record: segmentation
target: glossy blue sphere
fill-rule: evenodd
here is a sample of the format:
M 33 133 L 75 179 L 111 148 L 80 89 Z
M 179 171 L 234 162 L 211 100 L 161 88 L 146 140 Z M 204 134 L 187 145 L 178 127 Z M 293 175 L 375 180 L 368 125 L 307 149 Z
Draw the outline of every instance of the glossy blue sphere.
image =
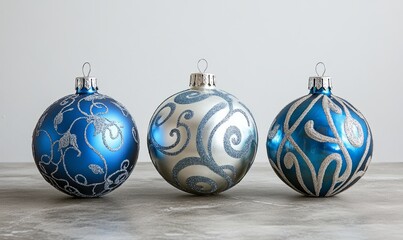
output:
M 270 128 L 267 139 L 267 152 L 271 165 L 276 173 L 288 186 L 305 195 L 322 197 L 335 195 L 347 189 L 359 180 L 366 171 L 372 157 L 373 143 L 370 127 L 362 114 L 347 101 L 332 94 L 330 89 L 318 88 L 313 88 L 310 93 L 288 104 L 276 117 Z
M 62 98 L 54 103 L 45 111 L 34 129 L 32 147 L 35 162 L 42 176 L 55 188 L 69 195 L 80 197 L 97 197 L 109 193 L 118 187 L 127 179 L 134 168 L 138 157 L 139 147 L 139 142 L 137 128 L 129 112 L 118 102 L 107 96 L 97 93 L 96 89 L 83 89 L 74 94 Z

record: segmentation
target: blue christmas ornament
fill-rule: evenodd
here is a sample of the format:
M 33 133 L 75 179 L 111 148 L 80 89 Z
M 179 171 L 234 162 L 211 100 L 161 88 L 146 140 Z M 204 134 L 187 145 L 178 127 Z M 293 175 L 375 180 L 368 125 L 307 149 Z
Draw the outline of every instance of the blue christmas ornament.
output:
M 84 63 L 83 68 L 84 77 L 76 77 L 76 93 L 62 98 L 54 103 L 43 113 L 34 129 L 32 147 L 35 162 L 42 176 L 55 188 L 69 195 L 80 197 L 96 197 L 104 195 L 119 187 L 129 176 L 137 162 L 139 147 L 139 140 L 136 126 L 129 112 L 117 101 L 105 95 L 98 93 L 97 80 L 93 77 L 89 77 L 90 70 L 85 77 L 84 70 L 85 65 L 90 63 Z
M 186 192 L 200 195 L 209 194 L 215 194 L 226 190 L 236 185 L 245 175 L 251 166 L 256 153 L 258 140 L 256 124 L 249 110 L 234 96 L 216 88 L 214 74 L 202 73 L 199 68 L 200 73 L 192 73 L 190 79 L 190 89 L 182 91 L 166 99 L 157 109 L 151 119 L 148 132 L 148 148 L 151 159 L 157 170 L 166 181 L 175 187 Z M 203 59 L 199 61 L 205 61 L 207 70 L 207 62 Z
M 267 151 L 270 162 L 275 172 L 288 186 L 305 195 L 321 197 L 326 196 L 332 196 L 345 190 L 358 181 L 365 173 L 371 160 L 373 148 L 373 142 L 370 128 L 362 113 L 345 100 L 332 94 L 331 78 L 324 76 L 325 67 L 322 76 L 309 77 L 309 85 L 310 93 L 288 104 L 277 116 L 270 128 L 267 139 Z M 319 64 L 325 65 L 321 62 L 316 65 L 315 71 Z

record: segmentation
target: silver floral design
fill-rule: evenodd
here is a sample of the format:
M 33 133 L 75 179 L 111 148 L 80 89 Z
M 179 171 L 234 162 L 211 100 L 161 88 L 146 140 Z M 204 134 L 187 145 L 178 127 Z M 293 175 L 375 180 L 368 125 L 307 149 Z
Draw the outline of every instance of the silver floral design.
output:
M 67 96 L 49 107 L 41 117 L 34 131 L 33 140 L 33 153 L 39 169 L 44 178 L 56 188 L 71 195 L 82 197 L 95 197 L 103 195 L 115 189 L 127 179 L 133 169 L 136 159 L 125 159 L 125 157 L 137 157 L 138 149 L 138 141 L 137 130 L 128 111 L 120 104 L 101 94 L 95 93 L 88 95 L 82 95 L 76 94 Z M 116 160 L 122 163 L 110 169 L 111 165 L 107 160 L 105 153 L 109 155 L 122 149 L 126 141 L 135 145 L 124 147 L 130 149 L 129 155 L 123 154 L 113 155 Z M 133 124 L 125 126 L 121 123 L 108 118 L 110 110 L 116 114 L 121 114 Z M 88 164 L 86 169 L 77 172 L 83 164 Z M 124 137 L 123 131 L 128 131 L 129 139 Z M 90 152 L 96 156 L 88 159 Z M 102 143 L 103 149 L 99 143 Z

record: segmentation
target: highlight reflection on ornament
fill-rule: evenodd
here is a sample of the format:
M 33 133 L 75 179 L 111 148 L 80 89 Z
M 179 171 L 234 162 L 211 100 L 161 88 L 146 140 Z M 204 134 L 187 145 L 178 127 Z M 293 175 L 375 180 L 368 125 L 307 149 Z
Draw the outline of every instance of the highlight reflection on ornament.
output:
M 84 67 L 90 63 L 84 63 L 83 68 L 84 77 L 76 77 L 76 93 L 62 98 L 54 103 L 43 113 L 34 130 L 32 146 L 33 154 L 37 167 L 44 178 L 57 189 L 69 195 L 80 197 L 98 197 L 110 192 L 117 188 L 128 178 L 136 163 L 139 149 L 139 140 L 136 126 L 129 112 L 117 101 L 107 96 L 98 93 L 97 79 L 89 76 L 90 68 L 87 75 L 84 74 Z
M 175 94 L 167 99 L 158 107 L 150 121 L 148 136 L 148 146 L 151 159 L 157 170 L 166 181 L 177 188 L 193 194 L 215 194 L 226 190 L 237 184 L 246 174 L 253 162 L 257 148 L 257 128 L 251 113 L 239 100 L 232 95 L 216 88 L 214 75 L 202 72 L 199 67 L 199 73 L 191 73 L 190 89 Z M 207 61 L 201 59 L 198 63 L 205 61 L 207 70 Z
M 326 71 L 325 67 L 322 76 L 310 77 L 309 82 L 310 94 L 296 100 L 287 105 L 277 116 L 270 128 L 267 139 L 267 151 L 270 162 L 277 175 L 288 185 L 295 190 L 303 194 L 313 196 L 332 196 L 345 190 L 358 181 L 366 171 L 371 160 L 373 148 L 373 142 L 370 128 L 362 113 L 345 100 L 332 94 L 331 90 L 332 86 L 330 77 L 323 76 Z M 316 71 L 319 64 L 325 65 L 321 62 L 316 65 Z

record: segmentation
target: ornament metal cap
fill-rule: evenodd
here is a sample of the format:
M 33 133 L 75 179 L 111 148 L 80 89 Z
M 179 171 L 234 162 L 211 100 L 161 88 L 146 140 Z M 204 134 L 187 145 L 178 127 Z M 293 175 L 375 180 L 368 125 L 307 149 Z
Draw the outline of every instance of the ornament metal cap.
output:
M 198 61 L 197 66 L 197 67 L 199 71 L 198 73 L 191 73 L 189 86 L 192 88 L 205 88 L 210 89 L 215 88 L 215 75 L 210 73 L 205 73 L 208 67 L 208 63 L 206 59 L 203 58 Z M 205 67 L 203 71 L 201 71 L 200 66 L 200 62 L 205 62 Z
M 89 75 L 91 71 L 91 66 L 89 62 L 85 62 L 82 67 L 82 69 L 83 77 L 76 77 L 75 82 L 75 88 L 78 94 L 79 93 L 92 93 L 97 91 L 98 89 L 97 83 L 97 79 L 98 78 L 89 76 Z M 87 75 L 86 73 L 85 75 L 84 69 L 87 64 L 89 68 Z
M 326 67 L 324 63 L 322 62 L 318 62 L 315 67 L 315 71 L 317 74 L 317 76 L 309 77 L 308 88 L 310 90 L 314 88 L 318 89 L 319 91 L 322 87 L 325 90 L 330 89 L 332 88 L 332 84 L 331 77 L 327 76 L 324 76 L 324 75 L 326 71 Z M 323 71 L 321 75 L 318 72 L 318 66 L 321 65 L 323 66 Z

